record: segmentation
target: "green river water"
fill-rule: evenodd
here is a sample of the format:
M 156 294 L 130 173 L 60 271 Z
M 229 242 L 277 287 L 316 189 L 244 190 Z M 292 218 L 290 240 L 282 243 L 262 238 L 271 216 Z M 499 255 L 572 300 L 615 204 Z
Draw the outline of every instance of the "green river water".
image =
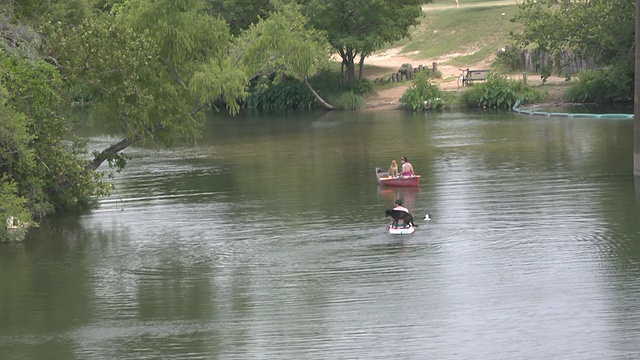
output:
M 492 111 L 413 114 L 400 111 L 364 111 L 243 115 L 233 118 L 212 115 L 198 145 L 167 149 L 151 144 L 136 145 L 126 151 L 133 157 L 125 170 L 113 179 L 116 191 L 95 209 L 79 214 L 64 214 L 46 220 L 21 243 L 0 244 L 0 359 L 607 359 L 640 359 L 640 183 L 632 177 L 633 121 L 535 117 Z M 373 170 L 405 155 L 423 177 L 419 189 L 383 188 L 377 185 Z M 388 235 L 384 212 L 398 198 L 402 198 L 420 226 L 413 235 Z M 90 146 L 99 149 L 118 139 L 93 131 Z M 422 221 L 425 213 L 431 214 L 432 221 Z

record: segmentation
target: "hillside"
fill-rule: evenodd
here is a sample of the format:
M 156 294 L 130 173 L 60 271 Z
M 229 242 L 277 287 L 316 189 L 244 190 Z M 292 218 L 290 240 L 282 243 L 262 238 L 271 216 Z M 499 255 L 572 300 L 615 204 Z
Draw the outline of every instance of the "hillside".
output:
M 416 67 L 420 65 L 431 66 L 435 61 L 443 77 L 436 79 L 441 89 L 448 91 L 460 91 L 457 86 L 457 77 L 461 74 L 460 68 L 489 69 L 499 48 L 508 43 L 509 31 L 517 30 L 518 25 L 509 21 L 517 12 L 518 8 L 515 0 L 498 0 L 494 1 L 472 0 L 459 0 L 459 8 L 454 0 L 436 0 L 431 4 L 423 6 L 424 16 L 420 25 L 412 29 L 410 39 L 404 39 L 366 58 L 364 76 L 371 79 L 388 77 L 399 69 L 402 64 L 409 63 Z M 399 99 L 404 91 L 410 86 L 410 81 L 392 88 L 379 90 L 377 96 L 367 99 L 367 108 L 399 108 Z M 563 78 L 550 78 L 544 86 L 539 76 L 531 73 L 528 77 L 529 83 L 538 86 L 549 93 L 549 102 L 556 103 L 561 101 L 561 94 L 568 85 Z M 511 74 L 511 78 L 522 78 L 522 74 Z

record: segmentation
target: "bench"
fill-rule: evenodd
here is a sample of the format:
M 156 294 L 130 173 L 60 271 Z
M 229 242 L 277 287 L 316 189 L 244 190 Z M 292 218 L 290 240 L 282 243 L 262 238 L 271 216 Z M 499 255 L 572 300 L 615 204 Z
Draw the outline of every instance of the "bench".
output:
M 492 70 L 473 70 L 468 69 L 462 70 L 463 74 L 459 76 L 458 83 L 459 87 L 467 86 L 474 81 L 485 81 Z

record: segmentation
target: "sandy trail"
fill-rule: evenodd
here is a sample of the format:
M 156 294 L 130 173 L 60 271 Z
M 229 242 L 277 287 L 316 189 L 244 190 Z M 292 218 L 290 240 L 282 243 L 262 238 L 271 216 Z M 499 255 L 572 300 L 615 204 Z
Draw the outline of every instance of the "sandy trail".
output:
M 397 71 L 402 65 L 407 63 L 411 64 L 415 67 L 422 65 L 432 67 L 433 62 L 442 61 L 443 57 L 439 59 L 430 59 L 418 60 L 407 58 L 404 54 L 400 55 L 401 48 L 392 48 L 379 53 L 373 54 L 365 59 L 365 64 L 387 68 L 389 71 L 385 77 Z M 402 95 L 411 84 L 409 80 L 400 85 L 389 89 L 379 90 L 377 96 L 373 97 L 367 99 L 367 108 L 399 108 L 400 104 L 399 100 Z M 448 91 L 460 91 L 457 86 L 457 78 L 462 72 L 456 67 L 448 65 L 442 65 L 438 64 L 438 69 L 441 73 L 442 77 L 434 80 L 439 84 L 440 89 Z M 365 77 L 373 80 L 380 75 L 367 75 L 365 70 Z M 458 54 L 451 54 L 447 56 L 458 56 Z

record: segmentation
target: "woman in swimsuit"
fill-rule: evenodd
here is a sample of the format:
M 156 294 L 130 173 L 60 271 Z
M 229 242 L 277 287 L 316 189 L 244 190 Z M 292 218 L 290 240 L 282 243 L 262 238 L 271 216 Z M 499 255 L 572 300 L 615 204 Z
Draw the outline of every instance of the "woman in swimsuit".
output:
M 403 155 L 401 159 L 402 163 L 402 176 L 406 177 L 410 177 L 415 175 L 415 173 L 412 164 L 408 162 L 407 158 Z

